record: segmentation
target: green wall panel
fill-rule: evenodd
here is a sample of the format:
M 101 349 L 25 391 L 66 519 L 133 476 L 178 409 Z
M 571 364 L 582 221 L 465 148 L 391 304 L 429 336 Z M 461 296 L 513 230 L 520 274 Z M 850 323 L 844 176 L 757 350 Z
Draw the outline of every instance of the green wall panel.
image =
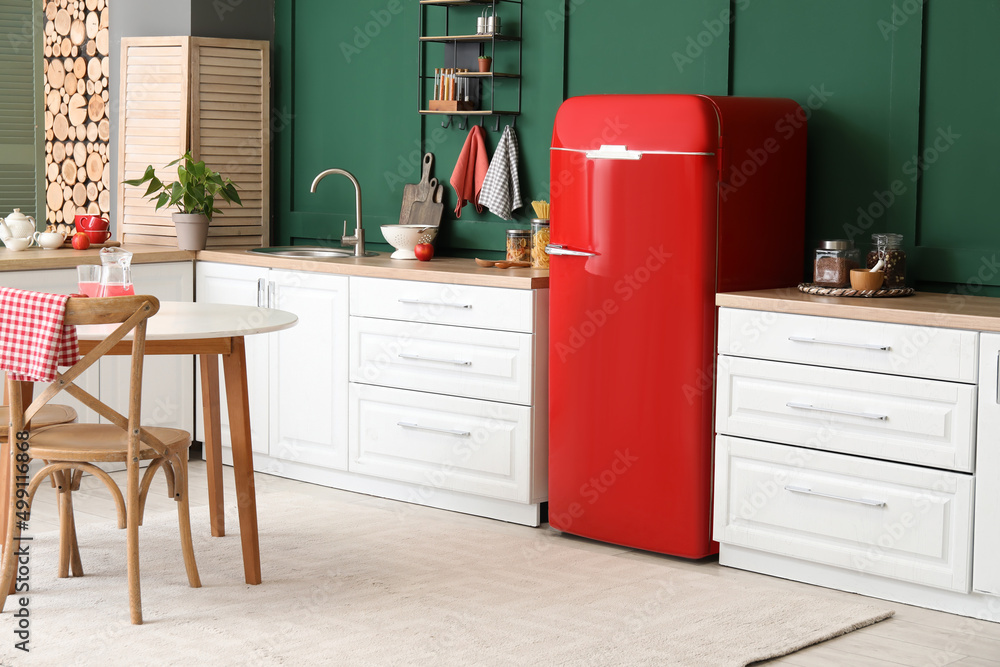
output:
M 612 93 L 694 93 L 723 95 L 727 94 L 730 46 L 730 27 L 733 17 L 730 0 L 666 0 L 659 2 L 644 0 L 568 0 L 567 77 L 567 96 Z M 733 3 L 737 22 L 748 0 Z
M 334 3 L 317 0 L 280 0 L 276 4 L 274 136 L 275 153 L 276 235 L 278 243 L 332 241 L 341 237 L 343 221 L 347 220 L 349 231 L 354 225 L 354 189 L 348 180 L 340 176 L 327 177 L 313 194 L 308 191 L 313 179 L 323 169 L 338 167 L 354 173 L 362 187 L 365 230 L 372 240 L 380 240 L 379 225 L 398 221 L 400 199 L 390 197 L 382 174 L 419 139 L 420 121 L 412 106 L 415 75 L 416 2 L 395 1 Z
M 923 279 L 956 283 L 981 282 L 1000 286 L 1000 270 L 994 258 L 1000 248 L 1000 235 L 995 202 L 997 178 L 1000 174 L 995 157 L 1000 154 L 1000 133 L 996 129 L 1000 90 L 996 84 L 997 65 L 1000 61 L 1000 4 L 994 0 L 937 0 L 927 2 L 925 38 L 920 162 L 911 161 L 912 175 L 920 174 L 921 193 L 917 232 Z
M 520 153 L 519 176 L 524 207 L 515 211 L 513 221 L 505 221 L 486 210 L 478 214 L 470 203 L 463 207 L 460 218 L 455 217 L 456 195 L 449 184 L 445 191 L 445 214 L 436 244 L 440 250 L 455 255 L 498 257 L 504 252 L 506 229 L 527 228 L 529 220 L 535 216 L 529 203 L 536 199 L 547 199 L 549 186 L 548 157 L 552 126 L 556 112 L 563 99 L 564 39 L 567 23 L 562 0 L 526 0 L 523 6 L 523 25 L 519 25 L 517 5 L 503 2 L 499 7 L 504 33 L 522 35 L 521 112 L 514 126 Z M 468 134 L 453 123 L 448 129 L 440 126 L 444 120 L 439 116 L 424 116 L 421 121 L 421 135 L 427 149 L 436 154 L 435 176 L 447 184 Z M 475 32 L 475 18 L 481 13 L 474 8 L 451 9 L 452 32 Z M 500 117 L 499 131 L 494 131 L 496 118 L 482 118 L 488 155 L 492 156 L 505 126 L 512 123 L 512 116 Z M 513 71 L 517 50 L 516 43 L 497 44 L 494 71 Z M 512 104 L 515 81 L 498 82 L 497 107 L 508 109 Z M 428 72 L 443 65 L 444 46 L 430 43 L 426 53 Z M 424 10 L 429 23 L 442 31 L 445 10 L 439 7 L 429 7 Z M 404 104 L 408 112 L 416 117 L 417 101 L 415 82 L 411 82 Z M 417 20 L 413 19 L 408 43 L 416 54 Z M 397 212 L 401 189 L 396 189 L 389 195 L 397 200 Z M 456 116 L 458 123 L 465 123 L 465 117 Z M 406 181 L 415 181 L 420 174 L 415 174 Z M 470 116 L 469 123 L 477 122 Z
M 442 254 L 499 256 L 506 228 L 528 226 L 531 199 L 548 198 L 548 151 L 553 118 L 564 97 L 600 93 L 698 93 L 788 97 L 799 101 L 809 118 L 807 241 L 810 248 L 821 238 L 853 237 L 865 250 L 872 232 L 901 232 L 911 253 L 909 272 L 921 288 L 990 291 L 977 284 L 1000 285 L 1000 265 L 994 259 L 1000 235 L 991 206 L 1000 144 L 995 118 L 1000 96 L 991 71 L 1000 58 L 1000 3 L 995 0 L 648 0 L 526 0 L 520 26 L 515 5 L 503 3 L 504 32 L 523 34 L 522 113 L 515 125 L 521 151 L 521 186 L 525 205 L 510 223 L 467 206 L 456 220 L 454 190 L 446 188 L 446 212 L 437 246 Z M 354 192 L 345 178 L 331 177 L 312 195 L 307 188 L 318 171 L 335 166 L 355 172 L 362 185 L 368 239 L 381 241 L 379 225 L 397 222 L 403 182 L 416 182 L 422 149 L 436 153 L 435 176 L 446 184 L 468 132 L 416 113 L 427 93 L 417 90 L 418 19 L 422 11 L 431 31 L 443 29 L 444 9 L 419 6 L 418 0 L 359 0 L 347 3 L 318 0 L 275 0 L 275 237 L 278 242 L 336 242 L 343 220 L 353 221 Z M 474 25 L 475 7 L 452 10 L 452 34 Z M 442 66 L 443 46 L 427 45 L 426 68 Z M 491 155 L 501 135 L 487 118 L 487 145 Z M 917 156 L 931 156 L 924 170 L 915 169 Z
M 353 172 L 362 186 L 365 229 L 369 242 L 382 242 L 379 225 L 398 222 L 403 183 L 418 181 L 422 150 L 435 153 L 434 176 L 446 184 L 444 221 L 436 244 L 440 253 L 473 255 L 482 250 L 502 252 L 506 228 L 527 226 L 531 200 L 548 196 L 548 152 L 552 122 L 562 98 L 565 19 L 562 0 L 532 0 L 524 6 L 523 27 L 518 24 L 517 6 L 506 2 L 501 11 L 504 33 L 516 34 L 523 29 L 522 111 L 515 128 L 521 153 L 520 184 L 525 206 L 510 223 L 486 211 L 478 215 L 470 204 L 463 209 L 460 221 L 454 217 L 455 195 L 448 181 L 469 131 L 457 127 L 466 122 L 464 116 L 442 129 L 442 117 L 418 115 L 418 13 L 423 10 L 432 30 L 443 30 L 445 10 L 439 7 L 420 8 L 415 0 L 390 0 L 331 3 L 320 0 L 278 0 L 276 7 L 275 69 L 275 107 L 278 118 L 287 120 L 275 134 L 276 237 L 279 243 L 332 242 L 339 238 L 345 218 L 353 226 L 354 191 L 347 179 L 335 176 L 323 181 L 314 195 L 308 192 L 313 177 L 324 168 L 339 167 Z M 476 8 L 451 9 L 452 33 L 475 32 Z M 494 131 L 495 118 L 484 119 L 488 151 L 491 155 L 511 117 L 504 116 Z M 443 45 L 426 45 L 427 68 L 443 66 Z M 504 45 L 506 59 L 516 53 L 517 45 Z
M 893 231 L 903 233 L 911 244 L 917 189 L 902 173 L 907 159 L 918 150 L 918 129 L 921 17 L 917 0 L 908 1 L 917 11 L 907 14 L 891 0 L 842 0 L 838 2 L 792 0 L 757 0 L 741 12 L 735 25 L 732 88 L 735 95 L 788 97 L 800 102 L 808 116 L 809 145 L 807 215 L 807 243 L 811 248 L 822 238 L 853 238 L 866 250 L 871 232 Z

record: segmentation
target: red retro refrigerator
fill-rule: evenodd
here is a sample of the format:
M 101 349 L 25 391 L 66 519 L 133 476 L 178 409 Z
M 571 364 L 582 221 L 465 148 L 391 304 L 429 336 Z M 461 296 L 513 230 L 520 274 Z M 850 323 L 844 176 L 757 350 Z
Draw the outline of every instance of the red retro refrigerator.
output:
M 804 111 L 792 100 L 691 95 L 599 95 L 566 100 L 556 115 L 551 149 L 549 525 L 564 532 L 621 545 L 690 558 L 699 558 L 718 552 L 710 534 L 712 463 L 716 292 L 795 286 L 803 274 L 806 128 Z

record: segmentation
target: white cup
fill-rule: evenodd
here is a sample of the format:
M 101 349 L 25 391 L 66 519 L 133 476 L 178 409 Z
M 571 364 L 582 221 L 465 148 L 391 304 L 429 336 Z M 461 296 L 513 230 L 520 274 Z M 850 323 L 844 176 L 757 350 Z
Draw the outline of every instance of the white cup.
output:
M 5 246 L 12 251 L 22 251 L 32 245 L 33 239 L 29 237 L 25 238 L 11 238 L 4 241 Z
M 45 249 L 53 249 L 60 248 L 63 244 L 65 240 L 65 236 L 63 234 L 56 232 L 35 232 L 33 237 L 35 242 L 41 247 Z

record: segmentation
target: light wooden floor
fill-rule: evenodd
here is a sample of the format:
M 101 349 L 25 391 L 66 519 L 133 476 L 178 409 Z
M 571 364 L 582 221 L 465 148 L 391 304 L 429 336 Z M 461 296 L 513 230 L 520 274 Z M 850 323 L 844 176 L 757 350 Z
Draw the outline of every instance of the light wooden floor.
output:
M 1000 667 L 1000 625 L 899 604 L 876 601 L 896 609 L 894 618 L 767 663 L 800 667 L 891 667 L 901 665 L 920 667 Z M 80 492 L 73 495 L 78 529 L 84 531 L 87 523 L 96 522 L 106 523 L 114 519 L 114 509 L 101 484 L 93 479 L 85 479 Z M 256 483 L 259 504 L 266 503 L 269 495 L 289 490 L 310 495 L 318 502 L 329 502 L 348 493 L 258 473 Z M 31 530 L 40 532 L 58 529 L 55 494 L 40 488 L 31 517 Z M 191 499 L 192 513 L 207 511 L 206 467 L 202 461 L 191 461 Z M 691 562 L 673 558 L 677 565 L 736 579 L 745 576 L 756 576 L 722 567 L 712 561 Z M 589 548 L 605 550 L 622 557 L 644 559 L 663 559 L 665 556 L 582 540 Z M 173 501 L 158 491 L 160 486 L 155 484 L 147 501 L 147 512 L 174 511 Z M 532 529 L 454 513 L 456 522 L 474 521 L 500 531 L 527 530 Z M 823 596 L 844 596 L 844 593 L 771 578 L 772 583 L 791 588 L 804 587 Z M 227 498 L 233 499 L 235 492 L 231 470 L 227 468 L 224 475 Z M 380 503 L 392 502 L 371 497 L 367 502 Z M 123 484 L 123 473 L 114 473 L 116 480 Z M 581 656 L 582 664 L 588 656 Z

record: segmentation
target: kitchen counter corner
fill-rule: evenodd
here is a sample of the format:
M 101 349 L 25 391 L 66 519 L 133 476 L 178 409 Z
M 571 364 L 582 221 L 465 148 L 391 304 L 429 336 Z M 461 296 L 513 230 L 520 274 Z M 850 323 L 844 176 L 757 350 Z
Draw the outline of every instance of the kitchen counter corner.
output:
M 920 292 L 911 296 L 888 298 L 834 297 L 806 294 L 793 287 L 743 292 L 720 293 L 716 295 L 716 305 L 720 307 L 892 323 L 983 331 L 1000 332 L 1000 299 L 989 297 Z

